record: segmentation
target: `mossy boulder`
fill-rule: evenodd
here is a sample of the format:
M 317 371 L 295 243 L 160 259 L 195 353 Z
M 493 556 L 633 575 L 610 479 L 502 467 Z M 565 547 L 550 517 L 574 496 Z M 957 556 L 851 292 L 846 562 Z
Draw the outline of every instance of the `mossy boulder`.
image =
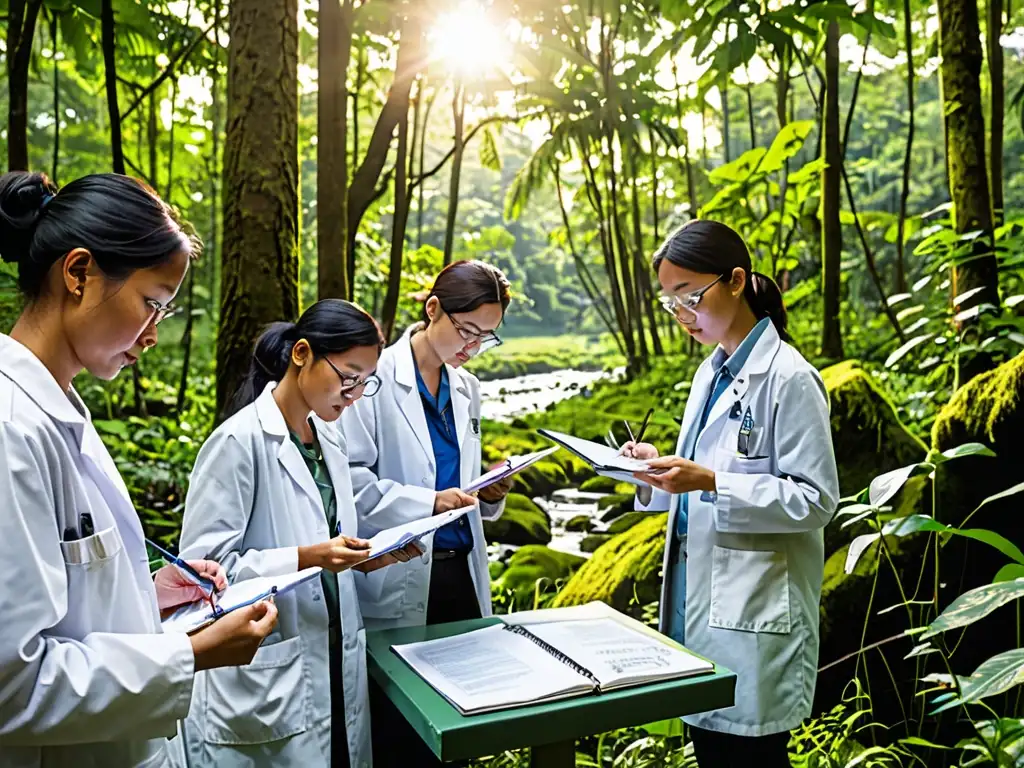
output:
M 625 532 L 646 518 L 650 516 L 651 513 L 635 511 L 629 511 L 611 521 L 608 526 L 605 532 L 614 535 L 620 534 Z
M 657 514 L 616 536 L 599 548 L 568 582 L 553 602 L 555 607 L 583 604 L 595 600 L 600 600 L 619 610 L 640 618 L 642 606 L 659 600 L 667 514 Z
M 598 516 L 603 522 L 609 522 L 633 510 L 635 504 L 634 500 L 636 494 L 610 494 L 599 501 Z
M 595 475 L 584 481 L 580 486 L 580 491 L 587 492 L 598 493 L 615 494 L 618 483 L 615 479 L 599 475 Z
M 605 533 L 591 533 L 582 539 L 579 545 L 580 551 L 590 554 L 594 553 L 602 546 L 615 537 Z
M 550 591 L 562 581 L 569 578 L 586 560 L 580 556 L 556 551 L 540 545 L 528 545 L 520 548 L 512 555 L 500 577 L 492 582 L 492 592 L 499 594 L 512 593 L 515 606 L 520 609 L 531 608 L 535 593 L 538 588 L 537 582 L 543 580 L 539 587 L 540 591 Z
M 565 471 L 561 465 L 552 461 L 544 460 L 536 463 L 515 476 L 513 490 L 531 497 L 538 496 L 545 496 L 556 490 L 568 487 L 571 483 Z
M 548 544 L 551 540 L 550 519 L 530 498 L 517 493 L 511 493 L 507 498 L 504 514 L 496 521 L 484 521 L 484 530 L 487 541 L 520 546 L 531 544 Z
M 566 522 L 564 527 L 567 532 L 588 532 L 592 530 L 595 524 L 591 516 L 585 514 L 581 514 L 573 517 Z

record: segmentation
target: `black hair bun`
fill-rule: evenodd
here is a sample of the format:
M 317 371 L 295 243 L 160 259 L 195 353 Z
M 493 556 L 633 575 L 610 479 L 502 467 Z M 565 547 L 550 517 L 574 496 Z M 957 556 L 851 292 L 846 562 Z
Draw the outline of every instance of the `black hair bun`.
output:
M 36 222 L 43 210 L 44 202 L 57 191 L 45 174 L 22 171 L 15 171 L 0 175 L 0 259 L 7 262 L 18 263 L 28 255 Z

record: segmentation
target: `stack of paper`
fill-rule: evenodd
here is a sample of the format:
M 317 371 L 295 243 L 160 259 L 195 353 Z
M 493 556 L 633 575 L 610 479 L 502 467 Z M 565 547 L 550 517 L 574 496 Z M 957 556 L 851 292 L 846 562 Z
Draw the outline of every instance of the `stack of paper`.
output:
M 557 443 L 589 464 L 597 474 L 637 485 L 645 485 L 634 477 L 633 473 L 648 471 L 648 462 L 623 456 L 616 450 L 608 446 L 562 433 L 539 428 L 538 433 Z

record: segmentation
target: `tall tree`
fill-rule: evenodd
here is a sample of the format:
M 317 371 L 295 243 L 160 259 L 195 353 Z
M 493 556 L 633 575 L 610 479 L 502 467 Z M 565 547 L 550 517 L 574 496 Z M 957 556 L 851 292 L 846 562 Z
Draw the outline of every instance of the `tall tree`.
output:
M 10 0 L 8 5 L 7 22 L 6 57 L 8 81 L 8 119 L 7 132 L 8 170 L 29 170 L 27 129 L 28 119 L 28 81 L 35 27 L 42 5 L 42 0 Z
M 392 235 L 390 247 L 389 273 L 387 289 L 382 312 L 382 321 L 385 338 L 390 340 L 393 334 L 399 300 L 406 231 L 410 208 L 410 191 L 407 180 L 407 171 L 409 160 L 409 122 L 407 113 L 399 120 L 394 193 L 394 211 L 392 219 Z
M 354 6 L 352 0 L 321 0 L 319 13 L 318 64 L 317 195 L 318 296 L 352 299 L 352 293 L 347 266 L 348 221 L 347 84 L 351 50 Z M 358 123 L 358 111 L 353 116 Z
M 912 153 L 915 131 L 915 72 L 914 68 L 912 15 L 911 11 L 910 0 L 903 0 L 904 30 L 904 42 L 907 58 L 907 71 L 908 127 L 902 174 L 902 180 L 897 223 L 897 249 L 894 292 L 899 293 L 907 293 L 907 285 L 905 263 L 905 227 L 910 184 Z
M 990 108 L 989 112 L 991 120 L 989 154 L 991 201 L 995 222 L 1000 223 L 1003 218 L 1003 178 L 1002 174 L 1003 156 L 1005 97 L 1004 60 L 1001 38 L 1003 27 L 1003 0 L 987 0 L 987 32 L 986 39 L 990 80 Z
M 457 215 L 461 170 L 465 144 L 464 133 L 465 102 L 466 96 L 464 83 L 457 81 L 454 86 L 452 107 L 454 130 L 454 152 L 450 178 L 447 215 L 443 255 L 443 265 L 451 264 L 453 253 L 455 227 L 457 222 Z
M 116 63 L 115 21 L 113 7 L 113 0 L 101 0 L 101 46 L 104 60 L 105 86 L 110 127 L 112 166 L 115 173 L 122 174 L 126 172 L 122 143 L 121 116 L 118 101 Z
M 298 288 L 298 94 L 297 83 L 298 39 L 297 0 L 233 0 L 229 8 L 228 93 L 224 151 L 221 307 L 217 354 L 217 409 L 221 417 L 250 365 L 252 346 L 261 328 L 271 321 L 295 319 L 299 309 Z
M 974 238 L 971 257 L 954 265 L 952 287 L 954 300 L 968 293 L 967 298 L 956 303 L 953 309 L 959 313 L 985 303 L 999 306 L 997 263 L 992 242 L 993 222 L 986 165 L 984 121 L 981 98 L 980 75 L 983 60 L 976 0 L 939 0 L 940 75 L 945 121 L 946 158 L 955 232 L 962 234 L 981 231 L 982 236 Z
M 825 50 L 825 100 L 822 119 L 822 148 L 825 164 L 822 174 L 821 208 L 822 230 L 822 267 L 823 313 L 822 354 L 827 358 L 840 359 L 844 356 L 839 314 L 841 287 L 840 270 L 842 243 L 840 218 L 841 150 L 839 104 L 839 26 L 837 21 L 830 21 L 827 26 Z

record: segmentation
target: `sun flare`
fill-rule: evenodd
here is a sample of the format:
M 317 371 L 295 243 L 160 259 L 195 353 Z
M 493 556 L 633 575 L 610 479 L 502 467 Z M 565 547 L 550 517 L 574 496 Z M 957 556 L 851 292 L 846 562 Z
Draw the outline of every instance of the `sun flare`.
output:
M 438 17 L 428 36 L 432 58 L 443 63 L 452 73 L 464 78 L 481 77 L 507 64 L 510 58 L 510 40 L 481 3 L 474 0 L 464 0 L 455 9 Z

